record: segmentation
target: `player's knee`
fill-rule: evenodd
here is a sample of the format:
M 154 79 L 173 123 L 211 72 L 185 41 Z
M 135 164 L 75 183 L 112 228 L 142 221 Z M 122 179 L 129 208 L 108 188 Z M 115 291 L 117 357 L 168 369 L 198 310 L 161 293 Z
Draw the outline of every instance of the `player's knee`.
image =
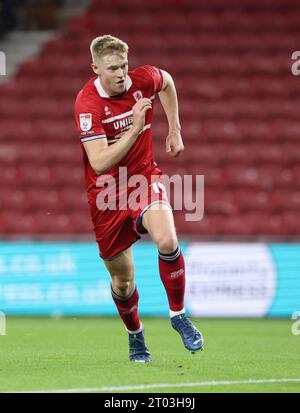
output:
M 134 280 L 132 279 L 123 279 L 119 277 L 112 277 L 112 287 L 115 293 L 123 297 L 124 297 L 128 296 L 133 288 L 134 284 Z
M 131 289 L 130 286 L 130 282 L 128 281 L 121 283 L 118 284 L 117 288 L 120 295 L 125 297 L 129 295 Z
M 157 246 L 159 251 L 163 253 L 170 253 L 174 251 L 175 251 L 178 246 L 178 242 L 176 234 L 170 231 L 163 234 L 161 236 L 157 242 Z

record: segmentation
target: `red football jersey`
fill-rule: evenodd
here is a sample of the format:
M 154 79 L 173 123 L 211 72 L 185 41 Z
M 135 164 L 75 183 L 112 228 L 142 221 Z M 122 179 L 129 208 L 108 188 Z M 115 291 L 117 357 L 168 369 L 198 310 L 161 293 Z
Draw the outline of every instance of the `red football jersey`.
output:
M 117 140 L 122 139 L 122 135 L 133 125 L 132 108 L 138 99 L 142 97 L 150 98 L 154 102 L 155 94 L 161 90 L 163 82 L 163 77 L 160 69 L 152 66 L 143 66 L 128 72 L 126 80 L 126 92 L 122 95 L 118 97 L 109 97 L 102 87 L 98 77 L 94 77 L 88 81 L 78 95 L 75 104 L 75 117 L 80 135 L 81 144 L 92 140 L 106 138 L 109 145 L 114 144 Z M 123 159 L 113 167 L 105 172 L 106 175 L 112 175 L 118 183 L 118 167 L 127 167 L 127 172 L 128 178 L 134 174 L 145 174 L 156 166 L 153 157 L 151 124 L 153 108 L 152 102 L 152 109 L 147 109 L 145 120 L 145 125 L 142 132 L 139 136 L 134 144 Z M 95 188 L 98 177 L 91 166 L 83 146 L 81 145 L 83 149 L 86 181 L 86 189 Z

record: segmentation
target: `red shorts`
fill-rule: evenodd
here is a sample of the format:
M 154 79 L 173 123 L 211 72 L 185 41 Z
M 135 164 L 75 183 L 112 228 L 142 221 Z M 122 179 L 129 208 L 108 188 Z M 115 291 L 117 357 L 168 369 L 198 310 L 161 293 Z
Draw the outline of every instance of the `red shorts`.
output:
M 157 167 L 147 179 L 147 185 L 143 186 L 139 192 L 140 196 L 137 198 L 137 202 L 130 202 L 130 195 L 133 191 L 128 191 L 127 198 L 127 208 L 123 207 L 115 210 L 109 209 L 104 210 L 99 208 L 99 198 L 97 199 L 101 191 L 97 188 L 91 190 L 88 194 L 91 216 L 97 243 L 99 247 L 100 257 L 103 259 L 109 259 L 113 257 L 129 247 L 135 242 L 141 238 L 140 234 L 148 232 L 142 225 L 142 220 L 143 214 L 147 211 L 149 207 L 156 203 L 163 203 L 167 205 L 171 208 L 165 189 L 165 183 L 161 176 L 161 172 Z

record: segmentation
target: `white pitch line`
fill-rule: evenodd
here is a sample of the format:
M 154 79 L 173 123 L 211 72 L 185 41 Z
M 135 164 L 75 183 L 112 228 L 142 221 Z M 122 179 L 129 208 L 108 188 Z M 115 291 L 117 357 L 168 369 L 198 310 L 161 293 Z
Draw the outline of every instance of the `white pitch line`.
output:
M 252 379 L 236 381 L 208 381 L 189 383 L 165 383 L 144 385 L 128 386 L 103 387 L 89 388 L 66 389 L 54 390 L 42 390 L 22 391 L 8 392 L 11 393 L 70 393 L 93 392 L 114 392 L 130 390 L 137 390 L 156 389 L 178 387 L 193 387 L 216 386 L 222 386 L 244 384 L 272 383 L 300 382 L 300 378 L 282 378 L 278 379 Z

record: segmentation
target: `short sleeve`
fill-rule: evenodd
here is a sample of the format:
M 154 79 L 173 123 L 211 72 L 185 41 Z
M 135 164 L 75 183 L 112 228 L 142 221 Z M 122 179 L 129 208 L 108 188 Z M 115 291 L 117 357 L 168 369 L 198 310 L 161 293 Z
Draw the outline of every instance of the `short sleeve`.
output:
M 92 105 L 87 102 L 81 100 L 79 95 L 76 100 L 75 107 L 75 120 L 76 122 L 80 140 L 82 143 L 87 142 L 93 140 L 106 138 L 106 134 L 103 127 L 101 117 L 99 112 Z
M 148 66 L 144 66 L 144 70 L 145 70 L 147 74 L 150 78 L 152 82 L 153 88 L 153 93 L 157 93 L 161 91 L 163 84 L 163 77 L 162 73 L 160 69 L 154 66 L 146 65 Z

